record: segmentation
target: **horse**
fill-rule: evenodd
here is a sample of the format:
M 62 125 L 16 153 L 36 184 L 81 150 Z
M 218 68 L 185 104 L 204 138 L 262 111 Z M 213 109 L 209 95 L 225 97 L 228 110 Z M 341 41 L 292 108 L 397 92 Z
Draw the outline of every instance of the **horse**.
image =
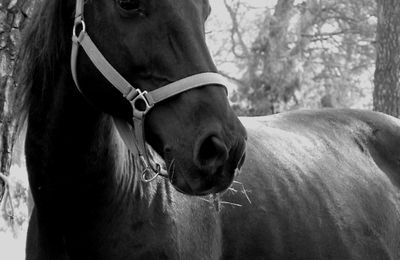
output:
M 48 0 L 42 2 L 25 34 L 21 53 L 22 63 L 21 116 L 27 119 L 26 156 L 29 182 L 35 206 L 29 223 L 26 253 L 27 259 L 123 259 L 186 258 L 195 252 L 198 258 L 217 258 L 219 253 L 217 249 L 218 230 L 214 212 L 207 209 L 210 204 L 182 196 L 216 194 L 230 186 L 244 158 L 246 131 L 230 107 L 223 78 L 218 74 L 205 42 L 204 23 L 210 12 L 208 1 L 189 0 L 170 1 L 109 0 L 83 1 Z
M 44 0 L 26 33 L 21 52 L 23 59 L 21 94 L 21 117 L 27 119 L 26 158 L 30 186 L 35 204 L 29 224 L 26 251 L 26 259 L 400 259 L 400 178 L 399 173 L 400 123 L 398 119 L 375 112 L 352 110 L 297 111 L 262 117 L 238 119 L 233 113 L 205 43 L 204 23 L 210 11 L 208 0 L 89 0 L 84 3 L 84 8 L 72 0 Z M 179 91 L 150 108 L 151 94 L 182 80 L 191 84 L 178 84 Z M 120 95 L 126 85 L 139 88 L 132 100 L 130 93 Z M 211 72 L 199 84 L 196 76 Z

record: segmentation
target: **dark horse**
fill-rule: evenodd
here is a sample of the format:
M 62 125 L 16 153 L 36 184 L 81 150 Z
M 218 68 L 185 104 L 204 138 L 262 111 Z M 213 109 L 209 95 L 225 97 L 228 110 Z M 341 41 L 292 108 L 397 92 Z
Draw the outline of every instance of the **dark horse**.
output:
M 35 204 L 29 226 L 26 251 L 27 259 L 400 259 L 400 121 L 378 113 L 346 110 L 302 111 L 261 118 L 241 119 L 248 133 L 246 161 L 232 184 L 235 168 L 240 167 L 246 133 L 229 107 L 224 89 L 213 84 L 186 91 L 154 106 L 146 117 L 144 129 L 154 160 L 165 161 L 168 178 L 159 177 L 149 183 L 142 183 L 138 162 L 127 149 L 116 128 L 114 119 L 131 122 L 132 105 L 102 76 L 84 52 L 80 51 L 77 61 L 77 75 L 82 94 L 76 88 L 70 70 L 69 59 L 75 0 L 46 0 L 34 18 L 23 47 L 25 86 L 21 99 L 28 114 L 28 128 L 26 140 L 26 153 L 29 178 Z M 210 11 L 208 0 L 87 0 L 85 8 L 86 29 L 101 52 L 117 71 L 138 88 L 149 91 L 194 74 L 216 71 L 205 44 L 204 35 L 204 22 Z M 221 201 L 215 200 L 215 206 L 195 195 L 223 192 Z
M 206 202 L 180 194 L 174 188 L 188 195 L 205 195 L 226 190 L 231 184 L 245 151 L 246 131 L 230 107 L 225 89 L 215 75 L 216 69 L 205 43 L 204 23 L 211 10 L 207 1 L 191 0 L 144 1 L 140 0 L 44 0 L 26 34 L 22 51 L 26 89 L 22 90 L 28 125 L 26 140 L 26 155 L 30 186 L 35 204 L 28 231 L 27 259 L 120 259 L 185 258 L 193 254 L 200 258 L 217 258 L 219 253 L 217 245 L 219 234 L 215 214 Z M 128 144 L 134 140 L 126 140 L 130 133 L 120 129 L 122 123 L 134 125 L 134 136 L 143 139 L 154 149 L 151 160 L 146 159 L 149 147 L 138 142 L 132 146 L 138 154 L 128 150 L 121 138 Z M 145 185 L 140 179 L 150 179 L 147 166 L 154 161 L 165 161 L 166 179 L 159 178 Z M 70 59 L 70 53 L 76 53 L 71 40 L 73 33 L 80 40 L 83 31 L 95 42 L 87 48 L 83 41 L 81 50 Z M 111 64 L 102 75 L 96 66 L 100 63 L 91 61 L 95 45 L 101 53 L 93 54 L 97 60 L 101 54 Z M 123 77 L 128 83 L 111 85 L 105 76 Z M 128 84 L 145 92 L 138 95 L 136 90 L 130 86 L 124 96 L 116 89 L 125 90 Z M 144 105 L 150 106 L 151 101 L 155 103 L 144 118 Z M 187 90 L 186 81 L 199 86 Z M 133 98 L 144 94 L 137 103 Z M 159 98 L 174 94 L 165 100 Z M 137 125 L 138 117 L 142 121 Z

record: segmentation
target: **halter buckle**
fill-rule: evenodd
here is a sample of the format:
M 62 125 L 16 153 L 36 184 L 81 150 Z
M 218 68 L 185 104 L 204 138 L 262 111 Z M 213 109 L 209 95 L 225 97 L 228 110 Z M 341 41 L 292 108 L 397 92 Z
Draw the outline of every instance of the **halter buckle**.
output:
M 141 91 L 140 89 L 136 89 L 132 88 L 130 92 L 124 96 L 131 103 L 133 110 L 133 117 L 141 119 L 154 105 L 153 99 L 147 91 Z

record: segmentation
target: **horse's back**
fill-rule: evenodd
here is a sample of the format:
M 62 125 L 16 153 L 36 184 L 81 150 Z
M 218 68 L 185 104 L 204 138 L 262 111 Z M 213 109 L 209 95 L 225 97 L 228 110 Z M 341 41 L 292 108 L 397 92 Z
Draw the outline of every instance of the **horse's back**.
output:
M 326 110 L 293 112 L 267 117 L 242 119 L 249 136 L 246 161 L 234 187 L 237 192 L 229 191 L 224 195 L 223 200 L 243 205 L 240 207 L 225 206 L 222 212 L 222 220 L 224 241 L 224 257 L 228 259 L 400 259 L 400 197 L 399 193 L 400 157 L 400 121 L 385 115 L 371 112 L 348 110 Z

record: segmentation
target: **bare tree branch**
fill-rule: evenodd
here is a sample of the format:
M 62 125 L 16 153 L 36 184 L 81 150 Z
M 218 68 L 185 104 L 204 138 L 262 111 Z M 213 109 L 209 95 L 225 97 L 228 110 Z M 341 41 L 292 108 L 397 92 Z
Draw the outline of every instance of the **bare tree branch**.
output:
M 241 34 L 239 23 L 237 17 L 237 7 L 235 11 L 228 3 L 227 0 L 224 0 L 224 4 L 231 18 L 232 22 L 231 35 L 232 47 L 232 51 L 235 56 L 241 59 L 244 59 L 251 56 L 251 54 L 248 48 L 243 39 L 242 32 Z M 239 54 L 237 51 L 237 44 L 239 45 L 241 50 L 242 50 L 243 54 Z M 237 41 L 235 40 L 235 36 L 237 37 Z

